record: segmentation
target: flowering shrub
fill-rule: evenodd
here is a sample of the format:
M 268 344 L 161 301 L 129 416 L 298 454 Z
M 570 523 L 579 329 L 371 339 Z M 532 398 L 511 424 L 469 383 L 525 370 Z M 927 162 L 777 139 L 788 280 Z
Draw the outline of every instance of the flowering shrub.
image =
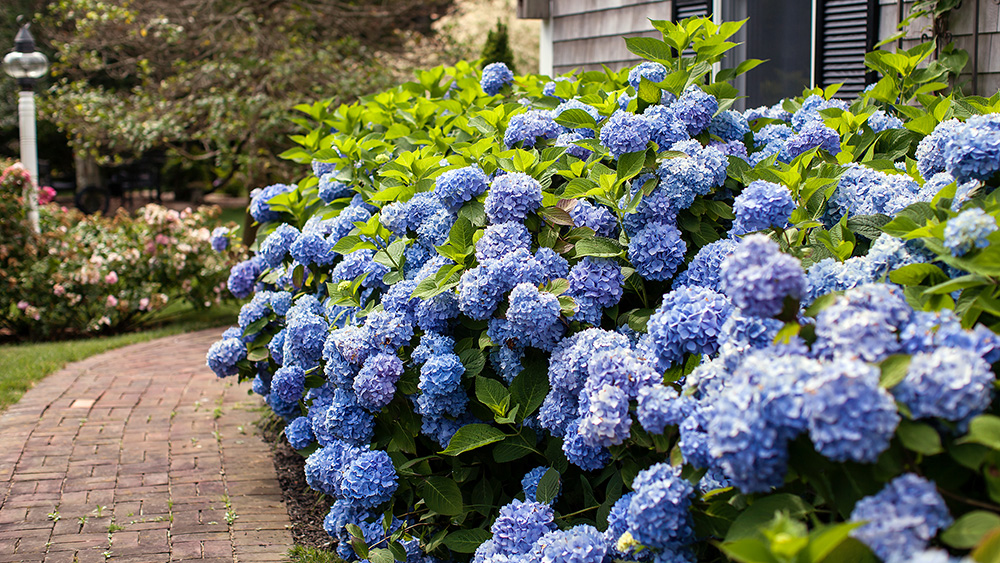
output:
M 20 189 L 30 180 L 24 168 L 16 164 L 5 169 L 0 179 L 0 302 L 0 326 L 20 337 L 38 338 L 89 333 L 105 333 L 129 329 L 146 320 L 173 300 L 182 299 L 201 309 L 230 296 L 224 287 L 229 268 L 243 252 L 237 246 L 221 253 L 211 250 L 209 229 L 218 213 L 217 208 L 178 212 L 153 204 L 141 208 L 134 218 L 122 212 L 111 218 L 88 216 L 50 203 L 40 205 L 41 235 L 34 234 L 27 223 Z
M 465 64 L 418 73 L 418 80 L 346 107 L 298 106 L 316 124 L 285 157 L 313 167 L 296 185 L 274 185 L 257 192 L 249 209 L 260 225 L 256 255 L 232 269 L 229 288 L 251 299 L 207 357 L 218 376 L 238 374 L 287 422 L 288 441 L 305 456 L 309 486 L 336 499 L 324 523 L 343 558 L 377 561 L 573 562 L 726 560 L 776 562 L 950 560 L 943 547 L 987 561 L 1000 541 L 1000 452 L 994 368 L 999 358 L 996 234 L 1000 95 L 989 99 L 929 96 L 935 67 L 913 71 L 930 52 L 925 45 L 887 59 L 900 69 L 851 102 L 830 99 L 835 88 L 740 113 L 729 109 L 738 92 L 726 81 L 760 61 L 710 75 L 740 25 L 696 19 L 655 23 L 665 39 L 629 38 L 626 43 L 649 61 L 629 71 L 584 73 L 554 82 L 534 75 L 514 78 L 493 64 L 481 73 Z

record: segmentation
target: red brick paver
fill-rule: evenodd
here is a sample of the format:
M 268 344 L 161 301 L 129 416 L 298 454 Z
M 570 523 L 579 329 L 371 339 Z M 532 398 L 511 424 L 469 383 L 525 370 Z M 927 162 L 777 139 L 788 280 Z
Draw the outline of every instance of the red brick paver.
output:
M 43 380 L 0 417 L 0 562 L 131 562 L 152 563 L 193 560 L 230 563 L 283 561 L 293 541 L 268 447 L 254 431 L 261 401 L 230 381 L 219 381 L 205 365 L 205 353 L 221 332 L 214 329 L 129 346 L 78 362 Z

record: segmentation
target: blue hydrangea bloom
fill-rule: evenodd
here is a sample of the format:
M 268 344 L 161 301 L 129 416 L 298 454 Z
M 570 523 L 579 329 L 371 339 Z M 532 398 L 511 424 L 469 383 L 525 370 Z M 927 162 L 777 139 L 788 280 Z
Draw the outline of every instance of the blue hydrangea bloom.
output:
M 313 264 L 324 266 L 332 264 L 337 257 L 332 251 L 333 245 L 320 235 L 313 233 L 302 233 L 294 242 L 290 247 L 289 251 L 293 259 L 299 263 L 306 265 Z
M 651 140 L 656 143 L 660 152 L 667 150 L 675 143 L 689 139 L 688 129 L 684 122 L 679 119 L 670 107 L 661 105 L 651 105 L 644 110 L 643 115 L 650 123 L 652 129 Z
M 523 173 L 515 172 L 501 175 L 492 181 L 485 203 L 485 209 L 490 222 L 494 224 L 505 223 L 509 221 L 523 221 L 527 214 L 535 210 L 542 204 L 542 193 L 540 184 L 533 178 Z
M 484 92 L 491 96 L 498 94 L 503 87 L 513 82 L 513 73 L 503 62 L 495 62 L 484 67 L 480 84 Z
M 813 94 L 805 99 L 800 109 L 793 114 L 791 118 L 792 125 L 798 132 L 811 123 L 816 123 L 823 124 L 823 116 L 818 112 L 826 109 L 837 108 L 845 111 L 849 109 L 849 105 L 845 100 L 833 99 L 827 100 L 818 95 Z
M 449 352 L 431 356 L 421 367 L 418 387 L 424 394 L 445 395 L 460 389 L 462 376 L 465 372 L 465 368 L 458 356 Z M 453 413 L 456 415 L 461 413 Z
M 328 324 L 320 315 L 304 312 L 300 314 L 287 316 L 286 333 L 282 354 L 285 365 L 297 365 L 309 368 L 316 366 L 322 357 L 323 349 L 329 328 Z
M 944 148 L 945 169 L 962 183 L 971 179 L 988 180 L 1000 169 L 1000 114 L 976 115 L 968 119 L 964 124 L 953 131 Z
M 532 559 L 541 563 L 603 563 L 610 548 L 601 532 L 589 525 L 579 525 L 567 530 L 554 531 L 540 538 L 536 544 L 533 554 L 537 553 L 537 557 Z
M 438 246 L 446 243 L 449 237 L 450 231 L 456 219 L 455 215 L 443 209 L 429 217 L 417 227 L 418 242 L 427 246 L 432 247 Z
M 608 446 L 620 444 L 629 438 L 632 420 L 629 414 L 629 399 L 622 390 L 609 384 L 593 391 L 590 395 L 586 404 L 581 403 L 578 427 L 578 433 L 585 443 L 592 446 Z
M 583 397 L 585 401 L 587 395 L 598 392 L 608 385 L 621 390 L 627 400 L 635 399 L 641 389 L 659 383 L 663 377 L 647 362 L 628 349 L 621 349 L 617 348 L 606 350 L 595 350 L 588 360 L 586 367 L 587 376 L 584 387 L 585 393 Z
M 591 471 L 603 468 L 610 462 L 611 457 L 606 447 L 591 445 L 579 430 L 580 420 L 576 419 L 569 423 L 566 428 L 566 433 L 563 439 L 562 449 L 569 462 L 586 471 Z
M 709 147 L 714 148 L 726 156 L 736 156 L 748 162 L 749 154 L 746 145 L 741 141 L 731 141 L 727 142 L 713 141 L 709 145 Z
M 538 249 L 534 257 L 543 271 L 543 281 L 547 283 L 555 279 L 568 277 L 569 271 L 569 265 L 567 260 L 550 248 L 543 247 Z
M 723 396 L 718 399 L 711 410 L 713 415 L 708 419 L 707 454 L 712 461 L 736 487 L 745 493 L 765 492 L 782 484 L 787 470 L 787 432 L 767 419 L 761 404 L 760 392 L 755 387 L 744 382 L 737 385 L 732 385 Z M 684 450 L 696 444 L 682 444 L 682 450 L 686 459 L 696 464 L 705 460 L 688 454 Z M 696 438 L 695 434 L 684 436 L 685 426 L 697 420 L 690 417 L 681 424 L 682 440 Z
M 217 227 L 211 232 L 210 241 L 210 245 L 213 250 L 217 252 L 221 252 L 227 249 L 229 245 L 229 239 L 228 237 L 230 232 L 227 227 Z
M 568 295 L 574 299 L 578 307 L 578 311 L 573 318 L 592 324 L 600 324 L 600 320 L 603 309 L 617 304 L 623 294 L 623 279 L 620 265 L 615 260 L 602 258 L 585 257 L 572 268 L 567 278 L 570 284 Z
M 262 224 L 268 222 L 275 221 L 281 218 L 281 213 L 276 211 L 271 210 L 268 201 L 278 195 L 294 191 L 297 187 L 283 184 L 276 184 L 252 191 L 249 212 L 255 221 Z
M 231 269 L 229 277 L 227 281 L 227 287 L 234 296 L 240 299 L 248 297 L 253 291 L 257 281 L 258 276 L 262 273 L 267 266 L 263 258 L 258 255 L 237 264 Z
M 644 116 L 634 114 L 624 111 L 616 111 L 603 125 L 600 132 L 600 143 L 607 148 L 612 157 L 617 159 L 624 154 L 644 150 L 651 139 L 652 131 L 652 122 Z
M 683 262 L 687 247 L 686 243 L 680 238 L 680 232 L 674 224 L 651 221 L 631 238 L 628 247 L 628 256 L 638 274 L 645 279 L 651 280 L 664 281 L 672 278 L 677 269 Z
M 680 398 L 674 388 L 657 383 L 657 384 L 641 388 L 638 393 L 637 419 L 642 427 L 651 434 L 656 435 L 662 434 L 667 426 L 678 426 L 687 415 L 686 400 Z
M 795 135 L 795 131 L 787 125 L 781 124 L 769 124 L 754 133 L 754 142 L 756 147 L 759 148 L 771 145 L 783 145 L 786 140 Z
M 954 422 L 964 422 L 985 411 L 991 405 L 995 378 L 988 363 L 974 350 L 946 347 L 941 347 L 929 353 L 920 353 L 913 356 L 904 380 L 891 389 L 895 397 L 909 408 L 914 419 L 927 418 L 939 418 Z
M 514 499 L 508 504 L 500 508 L 499 514 L 491 527 L 492 539 L 495 548 L 498 552 L 510 555 L 524 554 L 529 552 L 535 542 L 546 533 L 556 529 L 554 522 L 554 514 L 552 508 L 542 503 Z
M 781 252 L 779 246 L 766 236 L 757 234 L 746 236 L 733 253 L 721 263 L 720 286 L 725 294 L 746 314 L 761 317 L 774 317 L 781 313 L 786 299 L 800 301 L 806 294 L 806 277 L 798 259 Z
M 450 211 L 455 212 L 466 202 L 485 192 L 488 186 L 488 179 L 481 169 L 475 166 L 469 166 L 447 171 L 438 176 L 435 182 L 434 193 L 445 207 Z
M 989 236 L 998 229 L 996 219 L 979 208 L 972 207 L 963 211 L 957 216 L 948 220 L 944 233 L 944 244 L 954 256 L 963 256 L 974 248 L 986 248 L 990 243 Z
M 661 371 L 674 364 L 683 360 L 685 354 L 715 354 L 719 345 L 718 338 L 722 326 L 732 309 L 730 302 L 722 295 L 706 288 L 691 286 L 676 289 L 664 295 L 662 303 L 651 317 L 648 324 L 648 331 L 656 361 Z
M 370 441 L 374 432 L 374 417 L 359 405 L 357 398 L 353 392 L 345 389 L 335 389 L 331 401 L 323 408 L 317 409 L 315 403 L 310 413 L 313 433 L 321 445 L 329 445 L 337 441 L 358 445 L 364 445 Z
M 303 416 L 295 419 L 285 427 L 284 433 L 291 447 L 297 450 L 304 449 L 313 443 L 315 439 L 309 418 Z
M 686 286 L 694 286 L 703 287 L 715 291 L 719 291 L 719 272 L 722 261 L 734 252 L 738 244 L 736 239 L 721 239 L 702 247 L 688 265 L 687 269 L 676 278 L 673 284 L 674 289 Z
M 497 261 L 490 262 L 465 271 L 461 276 L 458 288 L 458 303 L 460 311 L 472 319 L 485 320 L 493 313 L 499 303 L 503 293 L 508 289 L 508 281 L 503 278 L 504 274 L 496 265 Z
M 888 174 L 868 168 L 860 164 L 852 163 L 839 181 L 834 195 L 829 202 L 830 208 L 828 212 L 833 223 L 846 213 L 850 217 L 857 215 L 887 214 L 892 216 L 907 206 L 918 201 L 920 188 L 909 176 L 902 174 Z
M 899 129 L 903 128 L 903 123 L 898 117 L 888 114 L 882 110 L 876 110 L 868 119 L 868 124 L 871 129 L 877 133 L 892 129 Z
M 660 63 L 646 61 L 634 66 L 630 71 L 628 77 L 629 84 L 637 91 L 638 91 L 642 77 L 654 83 L 662 82 L 667 77 L 667 69 Z
M 813 352 L 817 357 L 830 358 L 837 356 L 854 356 L 870 362 L 877 362 L 901 350 L 901 345 L 897 337 L 898 332 L 909 320 L 912 310 L 906 303 L 898 287 L 887 284 L 867 284 L 848 290 L 816 316 L 816 341 L 813 346 Z
M 710 134 L 720 137 L 724 141 L 742 141 L 745 135 L 750 133 L 750 127 L 745 117 L 741 114 L 731 110 L 727 110 L 713 117 L 708 126 L 708 130 Z
M 514 287 L 509 296 L 509 306 L 507 312 L 507 318 L 520 341 L 528 345 L 548 350 L 553 347 L 561 334 L 562 328 L 559 318 L 561 309 L 557 296 L 550 293 L 539 291 L 536 285 L 528 283 L 522 283 Z
M 841 150 L 840 137 L 836 130 L 826 126 L 822 121 L 810 121 L 799 130 L 797 134 L 787 139 L 781 154 L 781 159 L 786 162 L 790 162 L 803 153 L 817 147 L 834 155 L 838 154 Z
M 237 371 L 236 363 L 245 359 L 247 354 L 246 346 L 239 338 L 225 338 L 214 343 L 210 348 L 207 354 L 207 365 L 219 378 L 236 375 Z
M 789 122 L 791 120 L 792 114 L 786 111 L 782 106 L 781 101 L 772 106 L 762 106 L 745 110 L 744 115 L 748 122 L 756 119 L 763 118 L 772 119 Z
M 945 150 L 949 142 L 964 125 L 961 121 L 953 118 L 938 124 L 933 131 L 919 142 L 916 151 L 917 168 L 924 179 L 929 179 L 937 174 L 945 171 L 947 154 Z
M 271 393 L 277 395 L 283 402 L 296 402 L 300 400 L 305 391 L 305 372 L 301 367 L 295 366 L 283 366 L 276 371 L 272 380 L 271 387 Z
M 314 490 L 336 497 L 340 496 L 340 486 L 344 470 L 351 460 L 361 454 L 362 449 L 343 442 L 334 442 L 329 445 L 318 449 L 307 457 L 304 468 L 307 484 Z
M 604 207 L 599 205 L 595 205 L 584 199 L 578 199 L 569 212 L 576 226 L 581 227 L 588 227 L 594 230 L 597 235 L 605 237 L 612 237 L 616 234 L 617 224 L 617 219 L 611 211 Z
M 660 183 L 652 193 L 643 200 L 656 215 L 669 216 L 671 209 L 675 211 L 689 208 L 697 195 L 705 195 L 725 181 L 728 159 L 717 149 L 710 147 L 703 147 L 696 141 L 684 141 L 671 146 L 671 150 L 685 152 L 689 156 L 664 160 L 657 172 Z M 661 198 L 663 203 L 657 203 Z
M 649 547 L 664 548 L 690 543 L 694 539 L 693 522 L 690 507 L 694 492 L 692 485 L 680 476 L 680 469 L 664 463 L 657 463 L 640 472 L 631 483 L 635 493 L 630 499 L 627 516 L 628 530 L 639 543 Z
M 718 102 L 715 97 L 705 92 L 696 86 L 691 86 L 670 107 L 674 113 L 685 125 L 690 135 L 696 135 L 704 130 L 710 123 L 712 118 L 718 110 Z
M 529 111 L 512 116 L 504 135 L 504 143 L 509 149 L 520 143 L 522 148 L 532 148 L 539 140 L 554 139 L 563 132 L 563 127 L 557 124 L 554 120 L 553 112 L 548 110 L 529 110 Z
M 396 390 L 396 383 L 404 370 L 401 360 L 393 354 L 380 353 L 367 359 L 354 380 L 353 388 L 358 399 L 360 405 L 371 412 L 377 412 L 390 403 Z
M 345 360 L 355 365 L 362 365 L 368 356 L 374 352 L 374 348 L 371 342 L 370 334 L 366 328 L 358 326 L 349 326 L 329 332 L 328 337 Z
M 480 263 L 490 260 L 498 260 L 519 249 L 530 249 L 531 236 L 524 224 L 519 221 L 510 221 L 488 226 L 480 239 L 476 243 L 476 258 Z
M 879 385 L 880 371 L 876 368 L 858 360 L 840 359 L 823 365 L 822 374 L 805 384 L 806 408 L 809 435 L 818 452 L 834 461 L 853 461 L 863 463 L 874 463 L 882 452 L 888 448 L 900 419 L 892 395 Z
M 247 303 L 242 306 L 238 315 L 238 325 L 241 330 L 239 335 L 242 336 L 242 330 L 245 330 L 248 326 L 272 313 L 266 291 L 257 294 Z
M 360 506 L 367 508 L 373 508 L 390 500 L 398 485 L 398 477 L 391 459 L 386 452 L 379 450 L 362 452 L 345 468 L 342 480 L 340 484 L 340 492 L 342 497 Z
M 318 190 L 319 197 L 326 203 L 330 203 L 335 200 L 352 196 L 352 190 L 350 185 L 344 183 L 336 180 L 336 170 L 319 177 Z
M 336 171 L 336 166 L 334 163 L 324 162 L 317 160 L 313 160 L 311 163 L 311 168 L 314 175 L 318 178 L 326 174 Z
M 731 235 L 741 235 L 774 227 L 783 228 L 788 226 L 791 213 L 796 209 L 796 204 L 789 189 L 783 185 L 762 180 L 758 180 L 750 183 L 734 200 L 733 207 L 735 218 L 731 231 Z
M 865 544 L 884 560 L 907 560 L 913 554 L 923 550 L 938 531 L 952 524 L 952 519 L 943 500 L 937 491 L 934 483 L 912 473 L 907 473 L 891 481 L 876 495 L 866 497 L 857 502 L 850 516 L 851 522 L 867 522 L 862 526 L 851 531 L 850 535 Z
M 374 311 L 365 318 L 364 325 L 368 331 L 372 344 L 383 350 L 394 351 L 410 341 L 413 335 L 413 326 L 405 314 L 395 313 L 387 311 Z

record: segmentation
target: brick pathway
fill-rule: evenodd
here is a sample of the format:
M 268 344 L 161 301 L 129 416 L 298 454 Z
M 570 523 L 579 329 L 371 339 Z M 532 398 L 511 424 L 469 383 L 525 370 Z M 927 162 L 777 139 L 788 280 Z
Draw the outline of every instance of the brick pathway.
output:
M 205 352 L 221 331 L 214 329 L 129 346 L 78 362 L 43 380 L 0 417 L 0 563 L 13 561 L 83 563 L 127 562 L 146 563 L 195 560 L 215 563 L 283 561 L 292 541 L 269 448 L 255 432 L 261 402 L 232 380 L 219 381 L 205 365 Z

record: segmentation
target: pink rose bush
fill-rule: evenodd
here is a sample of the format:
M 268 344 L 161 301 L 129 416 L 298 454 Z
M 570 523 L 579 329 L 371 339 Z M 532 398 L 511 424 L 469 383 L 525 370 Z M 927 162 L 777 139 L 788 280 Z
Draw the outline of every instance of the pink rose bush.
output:
M 205 308 L 230 296 L 225 285 L 230 267 L 241 258 L 245 250 L 240 244 L 229 244 L 221 253 L 213 250 L 210 240 L 219 210 L 211 207 L 179 211 L 156 205 L 147 205 L 131 216 L 122 211 L 113 217 L 89 216 L 57 206 L 40 190 L 41 235 L 32 233 L 25 220 L 26 207 L 22 196 L 23 185 L 31 179 L 24 167 L 17 163 L 4 168 L 0 181 L 0 328 L 19 338 L 40 338 L 126 331 L 152 319 L 167 304 L 177 300 L 187 301 L 197 308 Z

